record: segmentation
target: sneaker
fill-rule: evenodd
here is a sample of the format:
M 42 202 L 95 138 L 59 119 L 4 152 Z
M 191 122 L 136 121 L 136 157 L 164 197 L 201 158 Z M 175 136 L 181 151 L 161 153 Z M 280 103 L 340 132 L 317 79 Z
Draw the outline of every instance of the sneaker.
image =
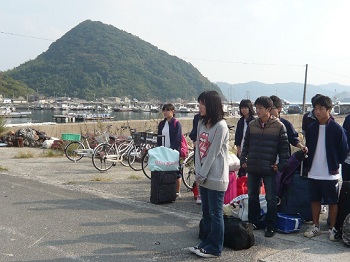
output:
M 321 207 L 320 214 L 324 214 L 328 212 L 328 210 L 327 205 L 321 205 Z
M 338 229 L 337 231 L 333 226 L 333 228 L 328 230 L 328 236 L 331 241 L 338 241 L 339 239 Z
M 181 197 L 181 196 L 180 192 L 176 192 L 176 197 Z
M 273 237 L 275 234 L 274 230 L 269 228 L 266 228 L 265 231 L 265 237 Z
M 193 253 L 196 254 L 196 251 L 200 249 L 198 246 L 193 246 L 195 247 L 189 247 L 188 250 Z
M 196 204 L 201 205 L 202 201 L 201 200 L 201 196 L 197 196 L 196 200 Z
M 216 255 L 208 253 L 205 249 L 201 248 L 199 250 L 198 248 L 195 252 L 195 254 L 196 254 L 201 257 L 208 258 L 216 258 L 220 256 L 218 255 Z
M 308 228 L 308 229 L 304 234 L 305 237 L 311 238 L 321 234 L 321 232 L 319 226 L 312 225 L 312 226 Z

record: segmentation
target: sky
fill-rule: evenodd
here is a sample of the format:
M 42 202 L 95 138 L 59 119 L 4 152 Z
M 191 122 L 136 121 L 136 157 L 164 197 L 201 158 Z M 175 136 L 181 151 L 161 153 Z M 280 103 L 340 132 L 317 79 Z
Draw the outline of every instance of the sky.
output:
M 350 1 L 346 0 L 191 0 L 33 0 L 0 0 L 0 71 L 6 71 L 35 58 L 47 50 L 52 42 L 57 40 L 70 30 L 85 20 L 100 21 L 132 34 L 173 55 L 189 62 L 212 82 L 223 82 L 234 84 L 255 81 L 266 83 L 282 83 L 293 82 L 304 83 L 306 64 L 308 64 L 307 83 L 317 85 L 331 83 L 350 85 L 350 36 L 349 32 L 350 18 Z

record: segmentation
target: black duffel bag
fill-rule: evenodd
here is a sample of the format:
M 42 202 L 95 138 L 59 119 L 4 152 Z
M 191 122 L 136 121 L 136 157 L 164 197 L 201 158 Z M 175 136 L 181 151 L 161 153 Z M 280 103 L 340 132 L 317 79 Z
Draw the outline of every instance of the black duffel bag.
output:
M 253 225 L 250 223 L 242 221 L 240 219 L 232 217 L 228 217 L 224 216 L 224 228 L 225 226 L 224 235 L 224 246 L 237 250 L 247 249 L 255 244 L 255 239 L 253 231 Z M 199 237 L 201 240 L 204 236 L 205 232 L 204 234 L 202 227 L 202 219 L 199 226 Z

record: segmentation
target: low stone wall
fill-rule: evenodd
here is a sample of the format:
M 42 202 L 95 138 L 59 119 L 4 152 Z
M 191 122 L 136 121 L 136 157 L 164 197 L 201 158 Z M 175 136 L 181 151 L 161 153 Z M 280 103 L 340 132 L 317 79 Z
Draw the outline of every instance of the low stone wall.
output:
M 149 120 L 131 120 L 125 121 L 93 122 L 71 123 L 63 123 L 51 125 L 41 125 L 23 126 L 9 127 L 8 130 L 16 131 L 21 128 L 29 127 L 42 132 L 46 132 L 47 136 L 60 138 L 62 133 L 76 133 L 78 134 L 93 133 L 96 131 L 101 131 L 105 130 L 108 125 L 112 125 L 110 132 L 112 134 L 124 135 L 128 135 L 129 131 L 121 132 L 121 126 L 127 125 L 141 132 L 147 130 L 151 130 L 154 132 L 156 132 L 158 124 L 162 119 L 153 119 Z M 289 120 L 293 125 L 297 131 L 301 132 L 301 127 L 302 115 L 285 115 L 283 117 Z M 179 120 L 183 127 L 183 133 L 191 131 L 192 127 L 192 118 L 181 118 Z M 235 117 L 227 117 L 226 119 L 228 124 L 236 126 L 239 118 Z

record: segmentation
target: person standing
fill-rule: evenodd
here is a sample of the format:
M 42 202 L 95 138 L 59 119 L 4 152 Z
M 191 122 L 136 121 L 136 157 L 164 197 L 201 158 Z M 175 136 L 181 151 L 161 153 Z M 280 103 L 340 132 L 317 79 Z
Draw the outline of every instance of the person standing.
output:
M 198 246 L 189 248 L 190 251 L 201 257 L 218 257 L 222 254 L 224 235 L 224 228 L 223 211 L 224 195 L 229 183 L 229 166 L 228 162 L 229 138 L 229 132 L 226 121 L 224 119 L 224 115 L 221 98 L 216 91 L 205 91 L 200 94 L 198 98 L 200 114 L 201 118 L 198 125 L 196 146 L 195 153 L 195 162 L 196 180 L 199 186 L 202 202 L 202 218 L 203 226 L 202 228 L 203 236 Z
M 158 131 L 157 146 L 164 146 L 176 150 L 180 152 L 180 149 L 182 137 L 182 127 L 179 121 L 175 120 L 175 112 L 174 114 L 175 109 L 174 105 L 170 103 L 163 105 L 162 110 L 163 116 L 166 118 L 159 123 L 158 127 Z M 180 192 L 181 182 L 181 174 L 179 171 L 177 178 L 176 189 L 176 193 L 177 197 L 181 196 Z
M 307 152 L 307 147 L 306 147 L 301 143 L 299 139 L 299 135 L 294 128 L 291 122 L 290 122 L 286 119 L 281 117 L 280 114 L 282 110 L 282 102 L 280 98 L 274 95 L 270 96 L 270 97 L 273 102 L 273 106 L 271 111 L 271 115 L 279 119 L 283 123 L 286 128 L 288 139 L 289 142 L 292 146 L 297 147 L 302 150 L 306 155 Z M 289 152 L 291 155 L 291 148 Z
M 237 157 L 239 158 L 241 154 L 241 150 L 243 146 L 245 134 L 249 123 L 253 120 L 254 120 L 254 116 L 255 112 L 253 108 L 252 102 L 248 99 L 242 99 L 239 105 L 239 112 L 241 116 L 237 123 L 237 127 L 236 129 L 234 143 L 237 149 Z M 245 169 L 241 167 L 238 172 L 238 177 L 244 176 L 246 175 L 246 171 Z
M 343 164 L 342 162 L 342 181 L 350 181 L 350 153 L 348 153 L 348 155 L 344 162 Z M 347 136 L 347 140 L 349 144 L 350 142 L 350 115 L 347 115 L 343 123 L 343 127 L 346 132 Z
M 195 149 L 197 137 L 197 131 L 198 123 L 200 119 L 200 113 L 199 113 L 195 115 L 193 119 L 193 124 L 192 129 L 189 135 L 189 136 L 193 143 L 194 151 Z M 200 205 L 201 203 L 201 198 L 199 190 L 199 187 L 197 183 L 195 182 L 193 186 L 196 188 L 192 190 L 194 191 L 192 192 L 199 192 L 195 195 L 196 203 L 196 204 Z
M 248 216 L 249 222 L 253 224 L 256 229 L 261 228 L 260 217 L 260 206 L 259 197 L 261 182 L 262 179 L 265 187 L 267 206 L 267 211 L 265 219 L 265 237 L 273 237 L 275 232 L 277 217 L 276 175 L 276 171 L 282 171 L 286 166 L 290 156 L 289 151 L 289 144 L 285 126 L 276 118 L 271 116 L 270 112 L 273 106 L 272 100 L 266 96 L 256 98 L 255 105 L 258 118 L 250 122 L 246 133 L 241 155 L 240 160 L 242 167 L 247 169 L 248 175 Z M 279 156 L 279 163 L 276 162 Z
M 314 100 L 314 109 L 313 111 L 317 121 L 309 125 L 306 131 L 306 146 L 309 148 L 308 157 L 304 162 L 304 169 L 308 171 L 309 185 L 313 223 L 304 234 L 305 237 L 311 238 L 321 234 L 319 220 L 322 199 L 325 205 L 329 205 L 329 228 L 328 233 L 330 241 L 337 241 L 336 237 L 337 231 L 334 226 L 335 226 L 338 208 L 338 190 L 339 188 L 338 181 L 340 177 L 339 172 L 339 165 L 344 161 L 347 156 L 348 150 L 348 144 L 346 135 L 343 128 L 331 118 L 332 101 L 329 97 L 321 95 Z

